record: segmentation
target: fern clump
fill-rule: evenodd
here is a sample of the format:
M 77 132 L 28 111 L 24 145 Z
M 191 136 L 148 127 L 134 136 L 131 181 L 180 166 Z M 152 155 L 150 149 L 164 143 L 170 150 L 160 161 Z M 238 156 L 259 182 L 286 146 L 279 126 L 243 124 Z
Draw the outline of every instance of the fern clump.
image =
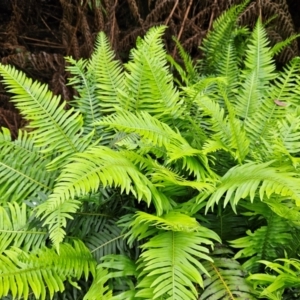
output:
M 0 64 L 0 74 L 4 85 L 12 95 L 11 100 L 29 122 L 14 141 L 7 129 L 3 128 L 0 135 L 1 154 L 0 159 L 0 289 L 1 297 L 52 299 L 70 299 L 76 295 L 76 289 L 82 289 L 80 297 L 86 300 L 99 299 L 252 299 L 263 294 L 260 288 L 268 283 L 258 275 L 262 270 L 260 260 L 269 265 L 286 253 L 297 256 L 299 248 L 290 246 L 299 229 L 300 178 L 299 167 L 300 90 L 299 79 L 299 58 L 294 59 L 280 71 L 275 70 L 274 55 L 293 39 L 270 48 L 266 31 L 260 19 L 252 31 L 238 26 L 237 19 L 248 1 L 232 8 L 215 22 L 213 31 L 208 34 L 202 45 L 203 59 L 194 65 L 190 56 L 177 41 L 185 66 L 181 66 L 166 54 L 162 40 L 165 26 L 151 28 L 143 39 L 139 38 L 127 64 L 122 64 L 116 60 L 104 32 L 98 35 L 94 52 L 90 59 L 75 60 L 69 56 L 67 69 L 71 75 L 70 82 L 77 94 L 65 110 L 66 102 L 51 93 L 46 85 L 35 82 L 13 67 Z M 169 63 L 178 71 L 179 78 L 174 78 Z M 247 282 L 247 272 L 253 273 Z M 281 283 L 283 295 L 286 284 Z

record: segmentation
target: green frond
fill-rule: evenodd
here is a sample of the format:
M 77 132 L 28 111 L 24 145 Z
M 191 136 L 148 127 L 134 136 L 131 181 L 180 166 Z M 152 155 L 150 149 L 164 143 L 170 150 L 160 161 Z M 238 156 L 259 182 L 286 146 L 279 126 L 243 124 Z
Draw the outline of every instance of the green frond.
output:
M 300 37 L 300 34 L 294 34 L 284 40 L 277 43 L 271 48 L 271 52 L 273 56 L 275 56 L 281 53 L 283 49 L 290 45 L 294 40 Z
M 293 288 L 300 287 L 299 271 L 300 269 L 300 261 L 295 259 L 278 259 L 273 262 L 264 260 L 258 262 L 265 265 L 267 270 L 270 270 L 270 273 L 266 273 L 262 274 L 261 273 L 255 274 L 251 274 L 247 279 L 252 283 L 254 287 L 260 291 L 260 298 L 277 299 L 277 295 L 283 296 L 282 295 L 285 289 L 289 288 Z
M 4 297 L 10 293 L 15 298 L 23 297 L 23 299 L 27 300 L 30 293 L 33 293 L 36 298 L 42 300 L 48 297 L 52 299 L 55 292 L 64 291 L 64 281 L 78 280 L 84 276 L 86 280 L 90 273 L 95 275 L 95 262 L 89 251 L 81 241 L 74 240 L 73 245 L 69 244 L 62 244 L 60 250 L 60 255 L 57 254 L 55 250 L 44 247 L 28 253 L 18 248 L 14 247 L 0 255 L 0 297 Z
M 20 205 L 15 202 L 7 203 L 7 206 L 0 206 L 0 252 L 1 254 L 5 251 L 11 247 L 16 247 L 25 251 L 38 248 L 45 244 L 46 237 L 47 233 L 44 229 L 39 229 L 31 225 L 29 221 L 29 212 L 25 204 Z
M 196 68 L 191 57 L 189 53 L 187 53 L 179 41 L 174 37 L 173 36 L 173 41 L 174 41 L 178 50 L 180 56 L 183 62 L 183 67 L 178 63 L 175 61 L 171 55 L 167 55 L 167 60 L 171 63 L 172 67 L 174 67 L 181 77 L 182 82 L 187 86 L 193 83 L 197 79 L 198 75 L 196 71 Z
M 264 88 L 266 84 L 268 84 L 270 80 L 274 79 L 276 77 L 274 59 L 273 61 L 269 45 L 269 41 L 267 37 L 267 33 L 264 27 L 259 19 L 258 20 L 250 38 L 248 48 L 245 54 L 245 74 L 250 73 L 254 70 L 257 72 L 257 78 L 259 89 L 260 90 Z
M 231 258 L 225 256 L 231 256 L 233 252 L 225 248 L 216 247 L 216 248 L 212 254 L 213 262 L 204 262 L 203 264 L 206 269 L 210 275 L 210 277 L 204 276 L 204 291 L 200 295 L 199 300 L 204 300 L 209 299 L 213 300 L 226 299 L 243 299 L 254 300 L 253 291 L 250 286 L 245 279 L 245 273 L 243 270 L 241 265 L 235 260 Z
M 112 300 L 128 300 L 139 299 L 135 297 L 135 285 L 129 277 L 137 277 L 138 274 L 135 263 L 127 257 L 123 255 L 108 255 L 103 258 L 103 262 L 97 266 L 97 271 L 92 285 L 90 289 L 83 300 L 113 299 Z M 119 279 L 124 279 L 121 285 Z M 110 291 L 109 287 L 113 287 Z
M 158 233 L 147 242 L 141 246 L 143 251 L 139 259 L 138 270 L 141 270 L 140 281 L 137 286 L 138 291 L 136 297 L 151 299 L 162 297 L 165 299 L 176 299 L 180 300 L 189 299 L 197 299 L 198 293 L 195 286 L 199 285 L 203 288 L 203 281 L 199 273 L 200 270 L 208 275 L 200 260 L 204 260 L 213 261 L 208 254 L 208 250 L 204 245 L 213 245 L 211 239 L 218 240 L 218 237 L 212 232 L 206 228 L 200 227 L 197 231 L 193 232 L 163 231 Z
M 137 232 L 142 232 L 142 230 L 146 230 L 150 227 L 153 226 L 159 229 L 177 231 L 191 232 L 196 231 L 200 228 L 200 224 L 196 220 L 196 219 L 175 211 L 173 211 L 168 213 L 161 216 L 157 216 L 143 212 L 137 212 L 134 219 L 131 224 L 132 228 L 132 238 L 136 238 L 141 234 Z
M 242 4 L 233 6 L 230 8 L 214 21 L 213 26 L 213 30 L 211 30 L 203 41 L 201 48 L 203 52 L 205 60 L 204 61 L 204 72 L 207 74 L 215 74 L 217 71 L 217 66 L 219 62 L 223 60 L 224 52 L 224 45 L 228 45 L 228 41 L 232 40 L 232 34 L 236 26 L 237 20 L 239 15 L 244 9 L 249 2 L 248 0 L 242 2 Z
M 98 262 L 104 256 L 112 254 L 116 254 L 120 252 L 123 252 L 127 250 L 127 242 L 124 238 L 125 234 L 123 234 L 121 229 L 116 223 L 111 221 L 112 222 L 106 222 L 101 231 L 95 232 L 90 233 L 84 240 L 85 244 L 91 251 L 91 252 Z
M 300 198 L 300 180 L 297 173 L 287 172 L 285 168 L 276 168 L 270 166 L 272 162 L 262 163 L 256 163 L 250 162 L 243 165 L 233 167 L 220 179 L 220 183 L 210 198 L 207 203 L 207 210 L 215 205 L 224 195 L 224 206 L 226 206 L 229 201 L 234 210 L 240 199 L 250 197 L 251 203 L 258 194 L 262 202 L 266 196 L 268 198 L 273 194 L 284 196 L 288 196 L 295 200 L 298 205 Z
M 69 160 L 70 162 L 66 165 L 57 179 L 57 183 L 47 201 L 41 205 L 37 207 L 37 215 L 44 219 L 44 224 L 50 225 L 50 236 L 56 247 L 62 241 L 64 234 L 63 228 L 66 224 L 66 218 L 71 218 L 70 213 L 75 213 L 80 202 L 73 199 L 77 196 L 81 196 L 91 192 L 95 192 L 101 187 L 116 187 L 127 194 L 132 193 L 137 199 L 146 201 L 149 206 L 152 201 L 160 215 L 167 207 L 162 207 L 166 202 L 161 200 L 160 195 L 154 186 L 146 176 L 141 173 L 137 167 L 120 152 L 114 151 L 104 146 L 92 146 L 84 152 L 75 154 Z
M 99 298 L 105 300 L 111 300 L 113 296 L 112 295 L 112 291 L 110 290 L 108 285 L 106 285 L 108 279 L 109 273 L 108 269 L 104 269 L 100 264 L 98 267 L 97 265 L 96 275 L 92 284 L 89 290 L 85 296 L 84 296 L 83 300 L 98 300 Z
M 233 44 L 235 40 L 231 39 L 231 41 L 227 41 L 226 45 L 224 46 L 223 53 L 223 59 L 219 61 L 217 66 L 216 67 L 216 72 L 217 70 L 216 76 L 222 77 L 226 78 L 226 92 L 229 98 L 233 97 L 233 91 L 238 87 L 240 71 L 237 62 L 238 61 L 237 56 L 236 49 Z
M 36 207 L 36 213 L 37 217 L 39 217 L 44 221 L 43 226 L 48 226 L 49 230 L 50 238 L 53 244 L 56 248 L 59 253 L 60 250 L 60 244 L 63 240 L 66 234 L 64 229 L 67 225 L 67 220 L 73 219 L 72 213 L 73 215 L 78 210 L 80 205 L 80 201 L 72 199 L 67 199 L 63 201 L 56 201 L 50 196 L 47 201 L 43 203 Z
M 214 213 L 208 212 L 205 216 L 205 226 L 217 233 L 223 242 L 244 236 L 244 234 L 249 227 L 249 223 L 248 218 L 243 215 L 244 210 L 240 206 L 238 214 L 236 213 L 228 206 L 225 208 L 223 208 L 222 203 L 219 203 L 215 212 Z M 204 214 L 202 210 L 199 214 Z
M 131 59 L 125 66 L 127 71 L 125 74 L 125 83 L 126 89 L 120 94 L 121 108 L 131 111 L 146 111 L 150 114 L 164 119 L 168 121 L 175 117 L 177 117 L 181 114 L 182 106 L 179 98 L 179 94 L 173 83 L 173 77 L 167 65 L 166 52 L 163 48 L 163 45 L 161 37 L 165 30 L 164 26 L 151 28 L 147 33 L 143 39 L 137 42 L 137 47 L 131 51 Z
M 52 190 L 55 177 L 55 172 L 45 172 L 46 166 L 50 161 L 50 159 L 40 153 L 43 149 L 36 148 L 34 145 L 35 137 L 24 131 L 19 131 L 19 135 L 17 139 L 13 141 L 8 129 L 2 128 L 2 132 L 0 132 L 0 202 L 5 203 L 9 201 L 15 201 L 19 202 L 24 200 L 29 196 L 36 196 L 40 191 L 48 195 Z M 37 166 L 32 167 L 33 163 Z
M 268 93 L 268 97 L 272 99 L 273 101 L 276 100 L 283 102 L 282 104 L 287 106 L 291 104 L 295 105 L 299 105 L 300 101 L 300 90 L 298 82 L 299 80 L 300 57 L 296 57 L 290 61 L 286 66 L 284 66 L 282 71 L 278 75 L 274 81 L 271 88 Z
M 270 199 L 266 200 L 265 202 L 268 206 L 275 214 L 284 219 L 289 221 L 292 225 L 299 226 L 300 224 L 300 207 L 295 205 L 292 201 L 284 199 L 283 200 L 270 198 Z
M 30 120 L 30 127 L 34 129 L 35 138 L 34 142 L 37 147 L 42 147 L 44 152 L 53 152 L 54 150 L 58 152 L 67 152 L 72 153 L 78 151 L 80 143 L 80 133 L 83 123 L 81 115 L 73 110 L 66 111 L 64 108 L 66 104 L 64 101 L 62 104 L 59 96 L 54 96 L 49 90 L 47 85 L 36 82 L 34 82 L 23 73 L 8 65 L 4 65 L 0 64 L 0 75 L 3 77 L 2 81 L 12 95 L 11 100 L 26 118 L 28 120 Z
M 216 141 L 216 142 L 230 153 L 231 153 L 234 158 L 240 161 L 244 159 L 248 152 L 248 148 L 249 142 L 245 132 L 242 126 L 241 121 L 234 117 L 234 113 L 225 116 L 225 110 L 216 102 L 206 96 L 203 96 L 196 99 L 197 103 L 203 110 L 203 116 L 209 116 L 210 118 L 209 122 L 212 128 L 210 128 L 213 132 L 212 139 Z M 207 148 L 207 145 L 204 145 L 204 148 Z M 229 110 L 231 109 L 227 106 Z
M 278 120 L 286 119 L 286 115 L 290 105 L 298 105 L 299 101 L 300 91 L 297 82 L 298 71 L 300 66 L 300 60 L 296 58 L 290 62 L 290 63 L 278 76 L 270 88 L 265 94 L 263 102 L 258 106 L 253 108 L 254 113 L 245 123 L 245 129 L 251 142 L 251 148 L 254 149 L 262 146 L 262 141 L 265 139 L 268 143 L 268 138 L 271 132 L 275 127 L 278 131 Z M 271 137 L 270 144 L 273 142 Z
M 282 248 L 287 247 L 293 238 L 291 232 L 291 228 L 288 223 L 288 222 L 283 219 L 275 214 L 271 214 L 267 219 L 267 226 L 262 226 L 253 232 L 249 230 L 247 231 L 247 235 L 233 241 L 230 241 L 231 247 L 241 249 L 235 254 L 234 259 L 244 259 L 243 268 L 246 270 L 252 272 L 257 272 L 259 268 L 258 261 L 264 259 L 268 260 L 272 260 L 278 258 L 278 251 Z
M 271 80 L 273 80 L 276 76 L 275 71 L 275 66 L 268 43 L 269 43 L 266 32 L 260 21 L 258 21 L 253 31 L 245 58 L 244 80 L 239 88 L 239 92 L 236 97 L 236 113 L 244 120 L 246 120 L 254 114 L 260 107 L 266 92 L 268 86 Z
M 204 175 L 210 172 L 206 157 L 205 157 L 201 151 L 190 146 L 190 145 L 181 135 L 179 131 L 175 131 L 165 123 L 160 121 L 145 111 L 135 114 L 123 111 L 119 111 L 118 113 L 107 117 L 96 123 L 97 124 L 122 132 L 139 134 L 142 142 L 142 147 L 145 144 L 152 144 L 152 147 L 163 147 L 168 159 L 167 164 L 174 163 L 172 162 L 182 160 L 184 169 L 193 173 L 197 176 L 199 180 L 203 180 L 206 176 Z M 135 139 L 132 148 L 136 148 Z
M 114 59 L 114 55 L 107 38 L 102 31 L 97 37 L 93 54 L 89 60 L 82 60 L 76 61 L 70 57 L 67 57 L 67 61 L 70 65 L 66 68 L 72 75 L 70 80 L 70 84 L 75 87 L 79 95 L 71 103 L 82 113 L 84 120 L 84 127 L 87 133 L 94 129 L 94 122 L 99 119 L 105 114 L 115 112 L 115 107 L 119 106 L 120 104 L 117 97 L 118 93 L 118 89 L 124 90 L 124 80 L 123 71 L 120 62 Z M 101 129 L 97 134 L 101 136 Z

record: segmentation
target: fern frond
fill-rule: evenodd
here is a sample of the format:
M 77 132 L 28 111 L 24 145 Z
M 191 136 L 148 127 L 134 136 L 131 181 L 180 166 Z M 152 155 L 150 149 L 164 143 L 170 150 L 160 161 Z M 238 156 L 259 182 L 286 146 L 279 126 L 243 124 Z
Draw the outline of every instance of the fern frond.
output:
M 214 299 L 214 300 L 225 299 L 248 299 L 254 300 L 253 292 L 250 286 L 245 279 L 245 273 L 243 270 L 241 265 L 235 260 L 231 258 L 227 258 L 226 255 L 231 255 L 233 251 L 223 248 L 219 248 L 217 247 L 212 254 L 213 262 L 204 262 L 203 264 L 206 269 L 210 275 L 210 277 L 204 276 L 204 291 L 200 295 L 199 300 Z
M 167 66 L 166 53 L 164 49 L 161 37 L 165 29 L 164 25 L 159 27 L 154 27 L 148 31 L 143 40 L 138 41 L 136 49 L 133 49 L 130 56 L 131 60 L 126 64 L 125 83 L 126 89 L 120 97 L 122 103 L 121 108 L 131 111 L 146 111 L 150 114 L 166 120 L 180 115 L 181 109 L 181 105 L 178 92 L 173 84 L 173 78 Z
M 284 40 L 277 43 L 272 47 L 271 52 L 273 56 L 275 56 L 281 53 L 282 50 L 288 46 L 296 39 L 300 37 L 300 34 L 294 34 Z
M 214 21 L 213 26 L 213 30 L 208 33 L 206 37 L 203 41 L 201 48 L 204 54 L 205 59 L 204 64 L 204 70 L 205 74 L 214 74 L 219 71 L 217 71 L 217 64 L 223 60 L 224 50 L 224 45 L 228 45 L 228 41 L 232 40 L 232 35 L 233 31 L 236 26 L 237 20 L 239 15 L 250 1 L 246 0 L 242 4 L 234 6 L 230 8 L 218 18 Z
M 241 121 L 234 117 L 234 113 L 225 116 L 225 111 L 219 104 L 208 97 L 204 96 L 196 99 L 197 103 L 204 111 L 203 115 L 210 117 L 209 123 L 211 124 L 211 129 L 213 132 L 212 139 L 216 141 L 218 145 L 227 150 L 236 159 L 240 161 L 244 159 L 248 152 L 248 148 L 249 142 L 245 132 L 241 124 Z M 207 145 L 204 145 L 204 148 L 207 148 Z M 224 99 L 227 97 L 224 95 Z M 230 107 L 227 108 L 230 110 Z M 209 139 L 207 142 L 209 143 Z
M 300 180 L 297 173 L 288 172 L 283 168 L 278 168 L 270 167 L 272 162 L 262 163 L 258 164 L 250 162 L 243 165 L 233 167 L 220 179 L 220 183 L 217 187 L 215 191 L 211 196 L 207 203 L 207 210 L 216 203 L 226 194 L 224 201 L 224 206 L 226 206 L 229 201 L 233 208 L 237 205 L 240 199 L 250 197 L 251 203 L 255 197 L 258 193 L 260 198 L 263 202 L 265 195 L 268 199 L 273 194 L 292 197 L 298 204 L 300 200 L 300 190 L 299 186 Z
M 141 145 L 148 144 L 152 144 L 151 147 L 163 147 L 167 157 L 167 164 L 181 160 L 184 168 L 197 176 L 199 180 L 203 180 L 210 171 L 206 158 L 201 151 L 190 146 L 190 145 L 181 135 L 179 131 L 175 131 L 165 123 L 160 121 L 146 112 L 142 112 L 135 114 L 130 112 L 120 111 L 117 114 L 109 116 L 96 123 L 102 126 L 106 126 L 110 129 L 114 129 L 118 131 L 137 134 L 141 137 L 142 143 Z M 133 147 L 137 147 L 136 143 Z
M 88 300 L 109 299 L 113 300 L 132 299 L 139 299 L 135 297 L 135 286 L 130 277 L 137 277 L 138 274 L 135 263 L 127 257 L 123 255 L 108 255 L 103 258 L 103 262 L 97 266 L 97 272 L 92 285 L 90 289 L 84 298 L 84 300 Z M 118 280 L 122 278 L 124 283 L 120 285 Z M 109 285 L 113 287 L 111 291 L 109 288 L 108 282 L 112 283 Z
M 84 118 L 84 126 L 88 132 L 94 129 L 94 122 L 105 114 L 115 112 L 115 107 L 120 105 L 117 97 L 118 93 L 118 89 L 124 90 L 124 79 L 122 67 L 118 61 L 114 59 L 114 54 L 110 47 L 108 40 L 104 33 L 102 31 L 97 37 L 95 45 L 95 50 L 88 61 L 82 59 L 78 61 L 76 61 L 70 57 L 66 58 L 70 65 L 66 68 L 73 76 L 70 81 L 80 95 L 71 102 L 82 114 Z
M 55 177 L 55 172 L 45 172 L 46 166 L 50 161 L 50 159 L 40 154 L 41 149 L 34 147 L 34 136 L 28 134 L 24 131 L 20 131 L 17 139 L 13 142 L 9 130 L 2 127 L 2 131 L 0 134 L 0 202 L 5 203 L 8 201 L 14 201 L 19 202 L 30 196 L 37 196 L 38 192 L 49 194 L 52 190 Z M 33 163 L 36 164 L 35 168 L 32 167 Z
M 247 279 L 252 283 L 254 287 L 261 291 L 260 298 L 277 299 L 275 298 L 278 293 L 282 296 L 285 289 L 290 288 L 295 288 L 300 286 L 299 272 L 300 268 L 300 264 L 299 260 L 293 259 L 278 259 L 273 262 L 265 260 L 258 261 L 264 265 L 272 272 L 261 274 L 262 273 L 250 275 Z
M 203 281 L 199 273 L 200 270 L 208 275 L 200 260 L 204 260 L 213 261 L 208 255 L 208 249 L 203 245 L 212 245 L 211 239 L 218 239 L 214 233 L 205 228 L 199 227 L 197 231 L 193 232 L 175 232 L 173 231 L 159 232 L 147 242 L 141 246 L 143 252 L 140 256 L 138 270 L 141 270 L 140 281 L 137 286 L 138 291 L 135 296 L 150 299 L 154 299 L 160 297 L 167 297 L 166 299 L 182 300 L 189 299 L 197 299 L 198 293 L 194 285 L 198 284 L 203 288 Z
M 74 240 L 73 245 L 69 244 L 62 244 L 60 250 L 60 256 L 54 250 L 44 247 L 29 253 L 15 247 L 5 251 L 0 256 L 0 297 L 4 297 L 10 293 L 15 298 L 23 297 L 25 300 L 27 299 L 31 291 L 37 299 L 45 300 L 48 294 L 51 300 L 53 297 L 54 293 L 60 291 L 64 291 L 64 282 L 73 279 L 77 280 L 84 276 L 86 280 L 89 274 L 95 274 L 95 262 L 89 251 L 81 241 Z
M 66 224 L 66 218 L 71 218 L 70 213 L 74 213 L 78 209 L 79 201 L 74 200 L 75 196 L 81 196 L 91 192 L 96 192 L 102 186 L 119 187 L 122 193 L 132 193 L 137 199 L 146 201 L 148 206 L 152 201 L 160 215 L 163 210 L 169 207 L 162 207 L 166 202 L 161 200 L 160 195 L 147 177 L 141 173 L 136 166 L 119 152 L 114 151 L 104 146 L 92 146 L 84 152 L 73 155 L 72 160 L 65 166 L 57 180 L 57 183 L 52 193 L 47 201 L 41 205 L 37 207 L 37 215 L 42 217 L 43 221 L 50 226 L 50 236 L 56 247 L 62 241 L 64 234 L 63 228 Z
M 54 96 L 49 90 L 47 85 L 36 82 L 34 82 L 23 73 L 8 65 L 4 65 L 0 64 L 0 75 L 3 77 L 2 81 L 7 87 L 8 91 L 13 94 L 11 100 L 30 123 L 30 127 L 34 128 L 35 140 L 35 146 L 43 148 L 43 152 L 53 152 L 54 150 L 58 152 L 67 152 L 72 153 L 78 151 L 80 143 L 80 133 L 83 123 L 81 115 L 73 110 L 66 111 L 64 108 L 66 104 L 62 103 L 59 96 Z
M 1 254 L 10 247 L 16 247 L 25 251 L 38 248 L 45 244 L 47 232 L 42 229 L 38 229 L 32 226 L 29 222 L 29 214 L 27 208 L 25 204 L 20 205 L 15 202 L 7 203 L 7 207 L 0 206 L 0 252 Z
M 245 79 L 240 88 L 236 98 L 236 113 L 244 120 L 246 120 L 254 114 L 261 105 L 264 96 L 265 96 L 267 87 L 270 81 L 276 77 L 275 71 L 275 66 L 268 43 L 267 34 L 263 26 L 259 20 L 255 27 L 250 41 L 251 41 L 246 52 L 244 76 Z
M 274 100 L 280 100 L 285 105 L 293 104 L 294 105 L 299 105 L 300 101 L 300 90 L 298 82 L 299 78 L 300 58 L 296 57 L 288 63 L 278 75 L 274 81 L 272 88 L 268 93 L 268 97 Z
M 262 226 L 252 233 L 249 229 L 247 232 L 247 236 L 240 238 L 230 242 L 231 246 L 234 248 L 242 249 L 235 254 L 234 258 L 237 259 L 241 258 L 244 259 L 243 267 L 248 271 L 253 272 L 257 271 L 259 268 L 258 264 L 258 260 L 264 259 L 268 260 L 272 260 L 278 258 L 278 254 L 277 252 L 282 246 L 282 248 L 289 244 L 292 241 L 293 237 L 291 233 L 291 228 L 288 223 L 288 222 L 283 219 L 275 214 L 271 214 L 267 220 L 268 224 L 266 226 Z

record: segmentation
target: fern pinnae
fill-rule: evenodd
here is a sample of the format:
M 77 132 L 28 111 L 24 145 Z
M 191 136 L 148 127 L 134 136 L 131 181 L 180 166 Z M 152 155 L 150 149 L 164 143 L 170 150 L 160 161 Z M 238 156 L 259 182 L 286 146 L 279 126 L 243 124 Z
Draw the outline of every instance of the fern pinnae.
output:
M 0 64 L 0 73 L 3 77 L 3 83 L 7 86 L 9 91 L 17 94 L 11 98 L 23 115 L 25 115 L 27 119 L 31 120 L 30 126 L 35 128 L 35 142 L 38 147 L 44 147 L 43 152 L 50 152 L 56 149 L 56 151 L 62 151 L 77 152 L 77 147 L 78 133 L 82 127 L 83 123 L 81 115 L 78 112 L 74 114 L 72 110 L 66 111 L 64 109 L 65 103 L 60 104 L 60 96 L 53 96 L 46 85 L 35 82 L 28 78 L 22 73 L 18 71 L 13 67 Z

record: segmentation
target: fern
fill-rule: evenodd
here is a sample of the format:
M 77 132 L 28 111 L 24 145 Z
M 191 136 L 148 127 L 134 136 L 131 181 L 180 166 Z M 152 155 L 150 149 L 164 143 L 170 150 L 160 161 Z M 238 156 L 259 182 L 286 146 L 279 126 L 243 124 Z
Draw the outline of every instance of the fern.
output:
M 95 273 L 95 263 L 90 253 L 81 241 L 74 241 L 73 245 L 67 244 L 62 244 L 60 248 L 60 256 L 54 250 L 44 247 L 30 253 L 24 251 L 16 247 L 12 247 L 0 255 L 0 297 L 6 296 L 10 291 L 13 297 L 23 297 L 27 299 L 30 292 L 32 292 L 36 298 L 43 299 L 48 295 L 52 298 L 55 292 L 64 290 L 64 281 L 73 279 L 70 278 L 79 279 L 82 275 L 87 279 L 89 272 Z
M 254 287 L 259 289 L 260 293 L 259 298 L 276 299 L 282 299 L 284 290 L 290 288 L 299 288 L 300 284 L 299 277 L 299 270 L 300 265 L 298 260 L 294 259 L 278 259 L 273 262 L 268 261 L 264 260 L 258 261 L 265 265 L 267 270 L 268 269 L 274 273 L 254 274 L 249 276 L 248 279 L 253 285 Z
M 15 201 L 19 202 L 30 196 L 37 196 L 36 192 L 39 191 L 49 194 L 52 190 L 54 180 L 55 172 L 49 173 L 45 171 L 47 165 L 50 161 L 49 157 L 47 157 L 40 153 L 44 149 L 34 148 L 34 141 L 36 140 L 25 132 L 19 132 L 18 140 L 12 141 L 10 133 L 7 129 L 3 128 L 0 134 L 0 147 L 1 151 L 0 158 L 0 172 L 1 176 L 0 183 L 0 201 L 5 204 L 9 201 Z M 32 168 L 32 163 L 36 163 L 36 168 Z
M 0 206 L 0 252 L 1 254 L 5 251 L 11 247 L 15 247 L 23 250 L 24 251 L 29 251 L 33 249 L 37 249 L 46 244 L 45 243 L 47 232 L 43 229 L 38 228 L 34 227 L 30 224 L 29 217 L 29 213 L 25 204 L 19 205 L 15 202 L 7 203 L 7 207 Z
M 149 114 L 160 117 L 167 121 L 179 115 L 181 110 L 180 109 L 179 94 L 172 82 L 173 78 L 169 72 L 167 66 L 166 54 L 163 48 L 162 42 L 160 38 L 162 35 L 165 27 L 162 26 L 150 29 L 145 38 L 137 43 L 137 48 L 131 51 L 131 60 L 126 64 L 125 83 L 126 88 L 120 96 L 121 105 L 123 109 L 131 111 L 147 111 Z
M 241 166 L 237 166 L 229 170 L 223 177 L 220 184 L 207 202 L 207 209 L 211 207 L 220 200 L 223 195 L 226 194 L 224 201 L 224 207 L 229 201 L 234 209 L 238 202 L 242 198 L 250 197 L 251 203 L 259 191 L 260 200 L 263 200 L 265 196 L 269 197 L 273 194 L 285 196 L 289 196 L 295 200 L 297 204 L 299 200 L 299 179 L 297 173 L 290 172 L 286 172 L 285 168 L 276 168 L 270 167 L 271 162 L 259 164 L 251 163 L 247 163 Z
M 228 249 L 221 247 L 217 247 L 213 253 L 214 262 L 204 262 L 204 266 L 211 276 L 204 279 L 204 286 L 205 290 L 201 294 L 199 300 L 212 299 L 212 300 L 225 299 L 254 299 L 254 292 L 246 281 L 245 278 L 245 273 L 243 270 L 241 265 L 235 260 L 231 258 L 225 257 L 232 255 L 232 252 Z
M 3 78 L 3 82 L 7 87 L 8 91 L 14 94 L 11 99 L 26 118 L 31 120 L 30 127 L 34 129 L 35 139 L 34 141 L 36 146 L 44 148 L 42 152 L 48 153 L 54 151 L 72 153 L 79 151 L 81 142 L 80 133 L 83 123 L 82 117 L 79 113 L 72 110 L 67 111 L 64 109 L 65 103 L 60 104 L 60 96 L 55 96 L 49 91 L 47 86 L 31 80 L 11 66 L 0 64 L 0 71 Z
M 243 248 L 235 254 L 234 258 L 244 258 L 245 260 L 243 266 L 247 271 L 256 272 L 260 269 L 256 261 L 263 259 L 270 260 L 277 258 L 281 247 L 284 245 L 288 245 L 293 239 L 291 228 L 289 226 L 288 222 L 270 211 L 267 206 L 254 206 L 253 209 L 256 210 L 261 209 L 261 213 L 266 219 L 267 225 L 260 227 L 252 233 L 249 229 L 246 233 L 248 235 L 230 242 L 232 247 L 237 248 Z

